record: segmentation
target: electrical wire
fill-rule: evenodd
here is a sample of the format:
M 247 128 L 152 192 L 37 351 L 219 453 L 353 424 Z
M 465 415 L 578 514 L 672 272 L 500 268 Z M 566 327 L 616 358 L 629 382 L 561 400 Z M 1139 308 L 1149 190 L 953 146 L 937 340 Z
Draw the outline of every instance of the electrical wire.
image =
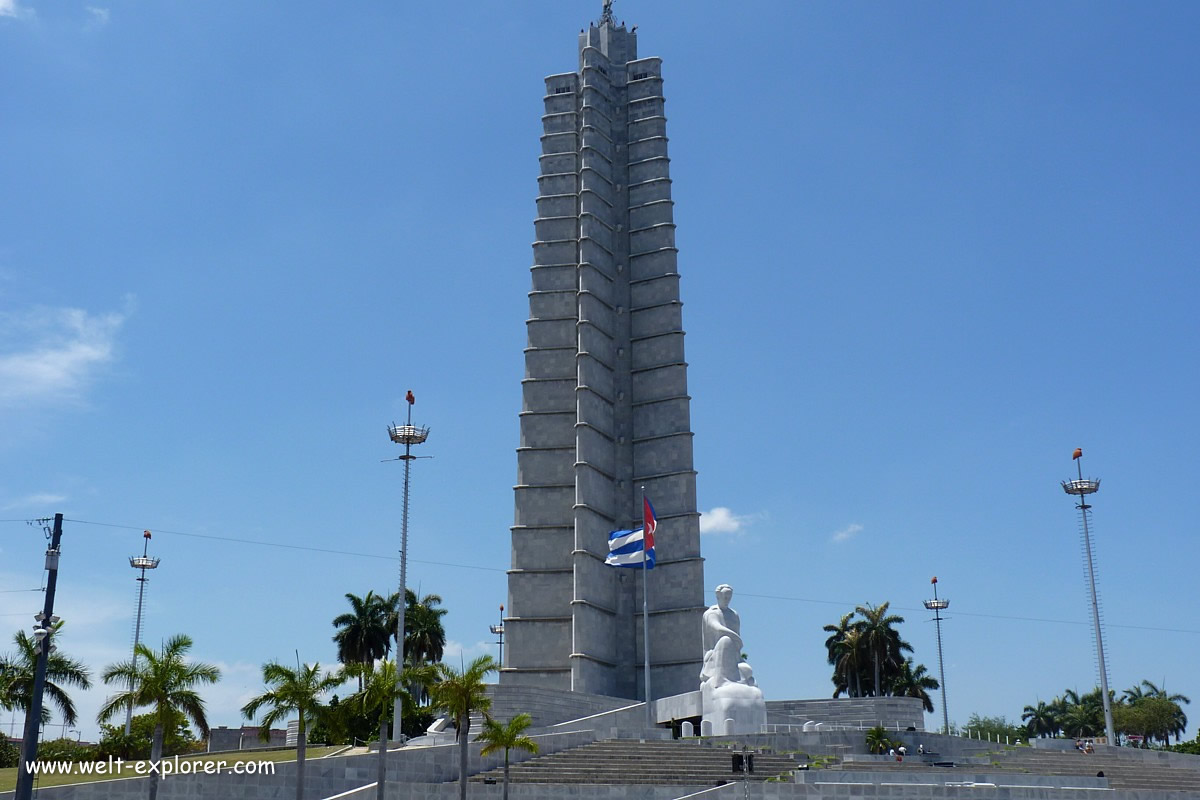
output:
M 161 529 L 150 526 L 137 526 L 64 518 L 64 522 L 127 530 L 150 530 L 155 534 L 162 534 L 209 540 L 329 554 L 394 561 L 399 561 L 399 557 L 379 554 L 358 552 L 291 544 L 276 542 Z M 416 559 L 410 557 L 410 562 L 484 571 L 505 572 L 506 570 L 493 567 Z
M 956 611 L 955 616 L 963 616 L 1015 621 L 1064 624 L 1090 626 L 1091 622 L 1080 620 L 1067 620 L 1009 615 L 1002 615 Z M 739 591 L 738 596 L 819 604 L 853 608 L 860 604 L 845 601 L 840 601 L 749 593 Z M 1163 632 L 1200 634 L 1200 630 L 1111 623 L 1105 622 L 1106 627 Z M 920 613 L 925 610 L 910 607 L 890 606 L 893 610 Z
M 384 560 L 399 561 L 399 557 L 275 542 L 160 529 L 149 526 L 138 526 L 65 518 L 63 522 L 126 530 L 150 530 L 154 533 L 233 543 Z M 955 611 L 956 616 L 973 617 L 1002 620 L 1075 625 L 1091 625 L 1086 621 Z M 740 592 L 739 596 L 855 608 L 859 604 L 847 601 Z M 1124 624 L 1105 622 L 1106 627 L 1160 632 L 1200 634 L 1200 630 L 1179 628 Z M 492 572 L 507 572 L 501 568 L 409 558 L 415 563 Z M 920 613 L 924 610 L 912 607 L 892 606 L 895 610 L 909 612 Z M 28 523 L 25 519 L 0 520 L 11 523 Z M 24 590 L 4 590 L 8 592 L 42 591 L 41 589 Z

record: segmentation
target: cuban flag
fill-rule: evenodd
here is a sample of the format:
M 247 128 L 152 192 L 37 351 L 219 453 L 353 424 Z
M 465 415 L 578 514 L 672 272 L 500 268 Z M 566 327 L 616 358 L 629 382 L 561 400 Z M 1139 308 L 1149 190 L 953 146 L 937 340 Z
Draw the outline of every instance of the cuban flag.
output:
M 643 529 L 635 530 L 619 530 L 609 533 L 609 544 L 610 552 L 605 562 L 608 565 L 618 567 L 641 568 L 643 564 Z M 645 568 L 653 568 L 655 561 L 655 552 L 652 545 L 646 550 Z
M 644 524 L 642 529 L 613 531 L 609 535 L 609 544 L 610 552 L 605 562 L 607 565 L 619 567 L 642 568 L 652 569 L 655 564 L 655 550 L 654 535 L 657 525 L 656 517 L 650 501 L 644 500 Z M 643 563 L 643 547 L 645 547 L 645 557 Z
M 654 550 L 655 544 L 654 538 L 657 526 L 657 519 L 652 505 L 648 498 L 643 495 L 643 527 L 647 544 L 648 552 L 652 554 Z

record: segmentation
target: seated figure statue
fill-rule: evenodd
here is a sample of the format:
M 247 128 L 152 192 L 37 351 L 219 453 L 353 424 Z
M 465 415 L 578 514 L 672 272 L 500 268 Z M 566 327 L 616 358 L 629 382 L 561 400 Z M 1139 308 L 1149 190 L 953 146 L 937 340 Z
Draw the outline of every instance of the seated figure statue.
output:
M 711 734 L 758 733 L 766 722 L 765 702 L 761 691 L 756 685 L 750 665 L 741 659 L 743 643 L 740 633 L 740 619 L 736 611 L 729 607 L 733 592 L 729 584 L 721 584 L 715 591 L 717 603 L 706 610 L 703 616 L 703 637 L 704 659 L 700 676 L 703 718 L 704 723 L 711 723 Z M 702 725 L 702 730 L 708 729 L 709 725 Z

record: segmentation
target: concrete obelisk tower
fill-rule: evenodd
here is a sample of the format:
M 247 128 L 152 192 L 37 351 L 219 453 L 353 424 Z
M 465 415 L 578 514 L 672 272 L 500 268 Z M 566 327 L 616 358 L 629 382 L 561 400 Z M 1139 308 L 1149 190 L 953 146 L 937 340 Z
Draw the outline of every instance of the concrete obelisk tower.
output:
M 504 623 L 509 646 L 501 684 L 541 686 L 636 699 L 644 694 L 640 578 L 637 571 L 604 566 L 610 530 L 641 527 L 640 491 L 642 486 L 658 511 L 657 566 L 649 575 L 651 692 L 655 698 L 695 690 L 701 666 L 701 617 L 705 608 L 684 347 L 660 58 L 637 58 L 637 35 L 614 21 L 609 1 L 600 20 L 579 35 L 579 70 L 547 77 L 530 305 L 507 614 Z

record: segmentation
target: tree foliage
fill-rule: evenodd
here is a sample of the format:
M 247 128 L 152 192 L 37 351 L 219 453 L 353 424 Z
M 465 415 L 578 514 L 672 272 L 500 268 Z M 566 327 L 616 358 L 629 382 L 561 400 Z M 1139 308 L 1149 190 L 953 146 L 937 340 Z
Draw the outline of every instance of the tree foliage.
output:
M 337 658 L 343 665 L 358 664 L 368 664 L 385 657 L 390 650 L 389 609 L 388 601 L 369 590 L 363 598 L 348 592 L 345 596 L 352 610 L 334 618 L 332 624 L 337 630 L 332 638 L 337 647 Z
M 150 757 L 156 717 L 152 714 L 141 714 L 133 717 L 131 723 L 131 733 L 126 737 L 123 725 L 101 725 L 101 739 L 97 746 L 96 757 L 102 759 L 119 757 L 128 760 L 146 759 Z M 202 746 L 182 713 L 175 711 L 164 725 L 163 756 L 181 755 L 198 751 Z
M 485 744 L 479 755 L 486 756 L 502 751 L 504 756 L 503 775 L 503 800 L 508 800 L 510 777 L 509 773 L 510 751 L 514 749 L 520 749 L 536 755 L 539 750 L 538 744 L 524 733 L 532 724 L 532 717 L 526 713 L 521 713 L 512 718 L 507 724 L 503 724 L 489 717 L 484 719 L 482 731 L 476 740 Z
M 323 714 L 313 721 L 309 729 L 308 738 L 312 743 L 331 744 L 359 744 L 370 741 L 374 736 L 376 731 L 374 718 L 358 704 L 343 700 L 336 694 L 331 696 Z
M 876 606 L 865 604 L 842 616 L 837 623 L 824 626 L 823 630 L 830 635 L 825 640 L 828 662 L 833 668 L 832 681 L 835 687 L 834 698 L 845 694 L 852 697 L 875 696 L 907 696 L 920 698 L 925 711 L 932 712 L 934 707 L 929 692 L 940 689 L 940 683 L 930 675 L 923 664 L 915 664 L 908 655 L 914 648 L 900 636 L 897 627 L 905 621 L 902 617 L 889 613 L 889 602 Z
M 430 689 L 431 703 L 436 708 L 444 711 L 454 720 L 460 751 L 459 781 L 460 785 L 460 800 L 466 799 L 467 759 L 471 713 L 478 711 L 487 716 L 491 706 L 491 699 L 487 696 L 484 681 L 485 676 L 496 669 L 496 664 L 490 656 L 484 655 L 475 659 L 461 671 L 443 663 L 436 664 L 438 680 Z
M 876 754 L 885 754 L 894 746 L 894 742 L 889 738 L 887 730 L 881 726 L 876 726 L 866 731 L 866 745 L 869 753 Z
M 1025 727 L 1009 720 L 1004 716 L 983 716 L 972 712 L 965 726 L 972 738 L 990 739 L 994 741 L 1002 741 L 1015 742 L 1029 737 Z
M 263 681 L 268 690 L 253 698 L 243 706 L 242 711 L 245 718 L 252 721 L 261 711 L 265 710 L 259 725 L 259 736 L 262 741 L 269 741 L 271 727 L 285 723 L 288 716 L 295 713 L 299 721 L 299 729 L 302 736 L 306 733 L 308 723 L 325 714 L 326 706 L 320 701 L 324 695 L 344 682 L 344 676 L 339 672 L 323 674 L 319 663 L 294 668 L 275 662 L 269 662 L 262 667 Z
M 134 659 L 108 666 L 101 675 L 105 683 L 122 687 L 121 691 L 108 698 L 99 711 L 98 721 L 103 723 L 132 707 L 150 707 L 154 723 L 150 757 L 152 761 L 160 761 L 163 751 L 165 732 L 181 715 L 194 724 L 204 738 L 209 735 L 205 704 L 196 689 L 200 684 L 213 684 L 219 680 L 220 672 L 216 666 L 204 663 L 188 662 L 187 655 L 193 645 L 192 638 L 180 633 L 167 640 L 158 652 L 141 643 L 135 646 Z M 160 776 L 158 771 L 150 772 L 148 783 L 149 799 L 156 800 Z
M 0 769 L 17 767 L 19 760 L 19 748 L 2 733 L 0 733 Z
M 1175 730 L 1176 723 L 1175 719 L 1179 706 L 1165 697 L 1146 696 L 1131 703 L 1120 703 L 1113 707 L 1114 726 L 1118 734 L 1141 736 L 1143 742 L 1154 740 L 1166 742 Z
M 131 660 L 111 665 L 104 670 L 102 677 L 105 683 L 123 688 L 108 698 L 99 711 L 98 720 L 102 723 L 125 711 L 131 703 L 135 708 L 149 707 L 156 726 L 161 725 L 164 731 L 182 716 L 196 726 L 202 736 L 207 737 L 209 733 L 205 704 L 195 688 L 202 684 L 214 684 L 219 680 L 220 670 L 211 664 L 187 662 L 186 657 L 193 645 L 192 638 L 180 633 L 166 641 L 158 652 L 139 642 L 136 649 L 137 661 Z
M 38 749 L 38 761 L 77 763 L 96 760 L 98 751 L 96 745 L 82 744 L 74 739 L 65 737 L 41 742 Z
M 1180 737 L 1186 728 L 1188 719 L 1181 706 L 1191 702 L 1185 695 L 1170 693 L 1151 682 L 1144 680 L 1124 691 L 1119 699 L 1110 690 L 1110 700 L 1116 733 L 1146 746 L 1152 741 L 1168 744 L 1170 735 Z M 1105 735 L 1105 726 L 1102 691 L 1098 687 L 1082 695 L 1070 688 L 1049 703 L 1039 700 L 1036 705 L 1026 705 L 1021 717 L 1029 737 L 1052 737 L 1089 738 Z
M 443 659 L 446 637 L 442 620 L 449 610 L 440 607 L 443 598 L 436 594 L 427 594 L 419 598 L 413 590 L 405 588 L 404 652 L 406 664 L 416 666 L 427 664 L 435 664 Z M 393 637 L 397 628 L 399 608 L 399 593 L 394 593 L 385 600 L 388 611 L 387 623 L 389 632 Z
M 0 659 L 0 707 L 28 712 L 32 704 L 34 681 L 38 657 L 35 640 L 23 631 L 18 631 L 13 638 L 16 650 Z M 58 650 L 52 650 L 48 657 L 43 697 L 42 722 L 49 722 L 51 707 L 55 707 L 67 725 L 77 725 L 77 713 L 73 702 L 65 687 L 72 687 L 86 690 L 91 687 L 91 673 L 83 663 L 73 659 Z M 60 621 L 52 627 L 46 641 L 52 644 L 59 636 L 64 624 Z
M 262 666 L 263 681 L 268 690 L 253 698 L 243 706 L 242 712 L 246 719 L 252 720 L 263 710 L 259 734 L 263 741 L 269 740 L 271 727 L 283 722 L 294 712 L 298 717 L 296 775 L 296 800 L 302 800 L 305 786 L 305 761 L 307 742 L 307 724 L 326 716 L 327 708 L 321 701 L 323 696 L 345 681 L 342 672 L 323 673 L 319 663 L 293 668 L 272 661 Z
M 923 709 L 931 714 L 935 709 L 928 692 L 937 690 L 941 687 L 938 680 L 927 674 L 927 669 L 923 664 L 914 665 L 912 659 L 906 659 L 892 678 L 888 693 L 894 696 L 914 697 L 922 700 Z
M 398 592 L 385 597 L 370 591 L 364 596 L 345 594 L 352 610 L 336 617 L 332 623 L 337 630 L 332 639 L 338 645 L 338 660 L 345 665 L 359 664 L 366 666 L 387 657 L 390 653 L 399 620 L 400 596 Z M 443 658 L 446 636 L 442 620 L 449 610 L 440 607 L 443 599 L 437 594 L 427 594 L 420 598 L 410 589 L 406 589 L 404 611 L 404 659 L 406 667 L 436 664 Z M 361 693 L 364 687 L 360 676 L 358 689 Z
M 1194 740 L 1177 744 L 1168 748 L 1172 751 L 1188 754 L 1196 755 L 1200 755 L 1200 733 Z

